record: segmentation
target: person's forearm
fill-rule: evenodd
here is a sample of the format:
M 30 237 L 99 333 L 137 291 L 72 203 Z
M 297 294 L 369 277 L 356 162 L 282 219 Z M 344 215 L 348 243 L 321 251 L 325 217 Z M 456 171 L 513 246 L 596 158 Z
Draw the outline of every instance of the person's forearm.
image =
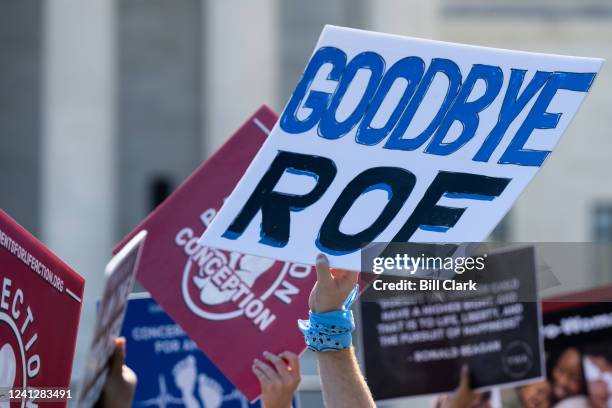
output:
M 351 347 L 346 349 L 337 351 L 317 353 L 318 364 L 321 381 L 324 404 L 328 408 L 339 408 L 343 407 L 358 408 L 370 408 L 375 406 L 372 396 L 359 369 L 353 348 Z

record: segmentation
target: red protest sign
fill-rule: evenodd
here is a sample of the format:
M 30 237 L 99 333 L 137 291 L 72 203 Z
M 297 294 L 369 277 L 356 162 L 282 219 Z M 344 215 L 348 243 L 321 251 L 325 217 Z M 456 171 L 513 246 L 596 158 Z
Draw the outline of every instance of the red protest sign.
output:
M 308 315 L 307 298 L 317 277 L 312 266 L 286 262 L 281 262 L 199 246 L 198 240 L 244 173 L 278 118 L 269 108 L 264 106 L 257 111 L 214 155 L 203 164 L 161 205 L 118 245 L 118 249 L 134 234 L 142 230 L 149 231 L 136 277 L 165 310 L 190 336 L 207 356 L 248 399 L 253 400 L 260 394 L 259 383 L 251 371 L 253 358 L 261 358 L 264 350 L 277 353 L 287 350 L 299 353 L 304 350 L 304 341 L 295 321 Z
M 0 209 L 0 385 L 9 388 L 64 388 L 69 386 L 83 295 L 84 280 L 35 238 Z M 45 403 L 48 407 L 66 407 L 66 401 Z M 10 406 L 26 406 L 26 400 L 12 402 Z M 51 397 L 58 398 L 59 394 Z

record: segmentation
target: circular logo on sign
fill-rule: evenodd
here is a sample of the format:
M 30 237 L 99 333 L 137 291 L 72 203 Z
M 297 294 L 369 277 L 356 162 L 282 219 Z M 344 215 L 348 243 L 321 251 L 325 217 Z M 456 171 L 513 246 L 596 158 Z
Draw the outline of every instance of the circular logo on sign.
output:
M 533 365 L 533 355 L 531 347 L 526 343 L 522 341 L 513 341 L 506 346 L 502 354 L 502 366 L 506 374 L 513 378 L 518 378 L 522 377 L 529 372 Z
M 26 358 L 23 340 L 15 322 L 7 313 L 0 312 L 0 343 L 0 389 L 15 388 L 25 388 L 27 379 L 26 374 Z M 0 402 L 0 408 L 9 407 L 9 402 Z M 25 398 L 21 403 L 21 407 L 25 407 Z
M 281 282 L 289 269 L 290 264 L 250 255 L 245 255 L 235 252 L 227 252 L 211 248 L 202 247 L 188 258 L 184 268 L 182 280 L 182 292 L 185 303 L 192 312 L 203 318 L 211 320 L 222 320 L 231 319 L 246 313 L 250 318 L 265 312 L 265 302 Z

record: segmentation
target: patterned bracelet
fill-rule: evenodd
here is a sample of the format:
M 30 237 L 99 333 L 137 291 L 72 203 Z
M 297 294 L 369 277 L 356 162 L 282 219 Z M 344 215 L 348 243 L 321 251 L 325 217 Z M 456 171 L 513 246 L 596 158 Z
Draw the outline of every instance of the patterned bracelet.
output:
M 356 285 L 348 296 L 340 310 L 335 310 L 321 313 L 309 312 L 309 320 L 298 320 L 298 326 L 304 335 L 306 345 L 311 350 L 318 352 L 341 350 L 350 347 L 352 343 L 352 332 L 355 327 L 353 315 L 350 307 L 358 292 L 358 285 Z

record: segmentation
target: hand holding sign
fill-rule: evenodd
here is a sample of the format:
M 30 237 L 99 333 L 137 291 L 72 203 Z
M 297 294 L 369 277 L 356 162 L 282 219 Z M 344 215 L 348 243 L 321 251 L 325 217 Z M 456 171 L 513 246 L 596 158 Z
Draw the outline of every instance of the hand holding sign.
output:
M 322 313 L 341 309 L 345 301 L 357 283 L 358 274 L 353 272 L 337 269 L 330 269 L 328 260 L 325 255 L 320 254 L 316 260 L 317 281 L 313 287 L 309 299 L 309 306 L 312 312 Z
M 129 367 L 125 365 L 125 338 L 117 338 L 115 341 L 115 348 L 110 360 L 109 372 L 98 404 L 101 408 L 128 408 L 132 406 L 137 381 L 136 374 Z
M 443 400 L 440 408 L 467 408 L 472 406 L 478 396 L 472 389 L 470 385 L 470 374 L 468 366 L 463 366 L 461 372 L 460 381 L 458 386 L 454 393 Z
M 252 369 L 254 373 L 260 382 L 262 393 L 261 401 L 264 408 L 286 408 L 291 407 L 294 394 L 301 380 L 299 360 L 298 356 L 291 352 L 284 352 L 278 355 L 266 351 L 262 354 L 268 363 L 255 358 Z

